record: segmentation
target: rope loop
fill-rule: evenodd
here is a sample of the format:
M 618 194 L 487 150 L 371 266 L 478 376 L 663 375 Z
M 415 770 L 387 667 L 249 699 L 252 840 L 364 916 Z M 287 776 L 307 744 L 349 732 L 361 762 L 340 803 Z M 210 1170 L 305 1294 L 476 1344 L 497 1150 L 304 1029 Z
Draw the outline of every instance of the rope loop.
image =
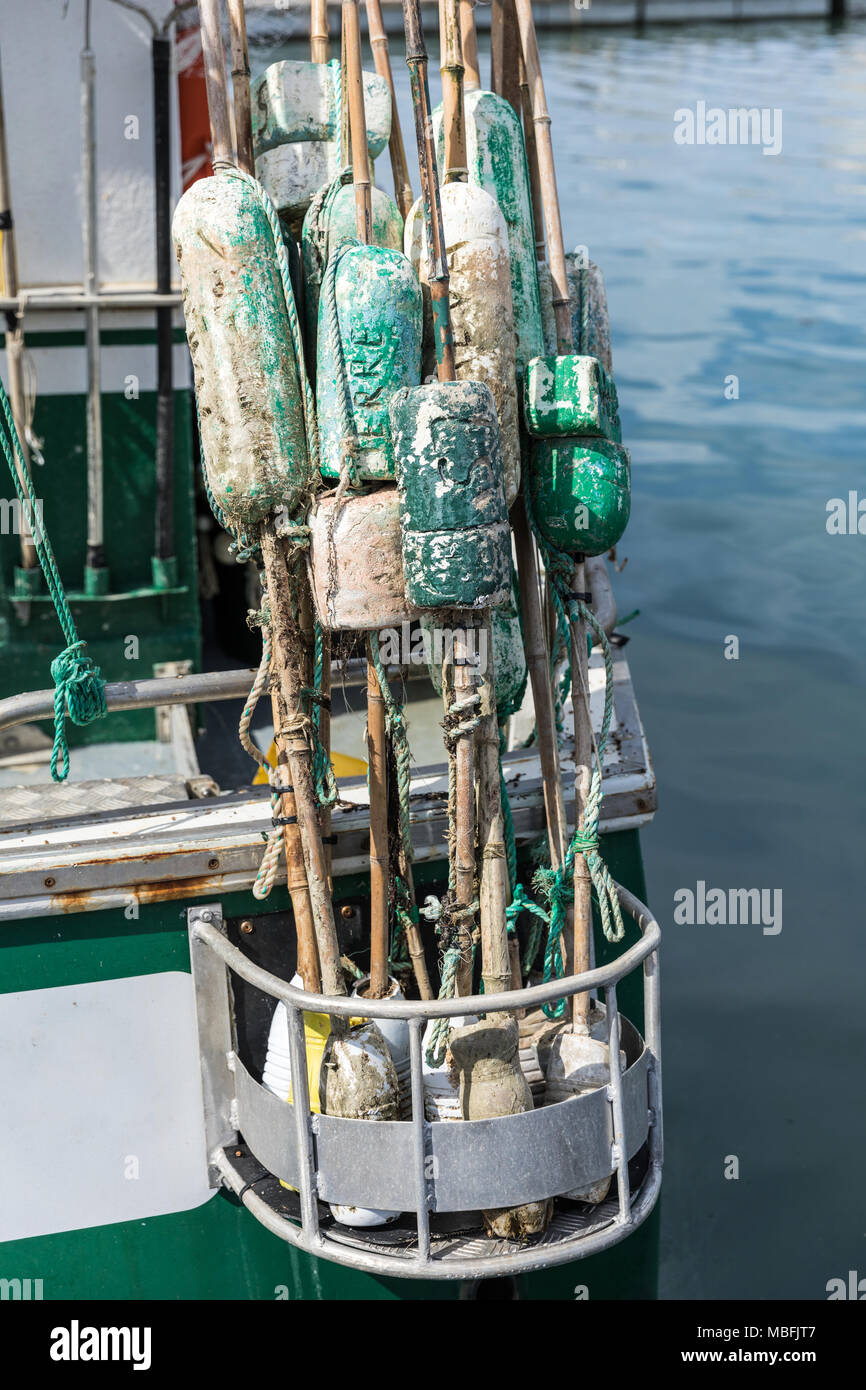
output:
M 64 649 L 51 663 L 50 671 L 55 684 L 54 707 L 55 719 L 54 742 L 50 763 L 52 779 L 58 782 L 64 781 L 68 775 L 70 765 L 65 723 L 67 716 L 76 726 L 83 726 L 107 714 L 105 687 L 99 669 L 83 652 L 87 644 L 83 641 L 76 641 Z

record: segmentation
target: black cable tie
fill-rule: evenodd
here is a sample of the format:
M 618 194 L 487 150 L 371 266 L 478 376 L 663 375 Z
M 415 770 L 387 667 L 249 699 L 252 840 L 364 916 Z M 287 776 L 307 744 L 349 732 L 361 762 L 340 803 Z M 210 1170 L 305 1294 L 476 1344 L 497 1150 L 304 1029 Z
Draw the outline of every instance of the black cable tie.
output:
M 566 596 L 569 601 L 581 601 L 588 604 L 592 602 L 592 595 L 591 591 L 579 592 L 581 591 L 570 591 Z
M 294 790 L 293 784 L 283 784 L 271 783 L 271 791 L 278 795 L 293 792 Z
M 274 827 L 297 824 L 298 820 L 297 816 L 276 816 L 272 818 L 272 823 Z
M 326 836 L 322 836 L 321 840 L 323 844 L 336 845 L 338 841 L 338 837 L 337 834 L 331 834 Z

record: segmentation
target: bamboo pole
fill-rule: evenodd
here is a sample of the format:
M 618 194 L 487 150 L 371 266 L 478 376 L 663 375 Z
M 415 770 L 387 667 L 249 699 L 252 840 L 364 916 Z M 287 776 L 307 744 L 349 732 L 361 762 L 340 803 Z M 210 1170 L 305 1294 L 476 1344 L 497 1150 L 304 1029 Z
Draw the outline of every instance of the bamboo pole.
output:
M 464 91 L 480 90 L 481 82 L 476 28 L 474 16 L 475 0 L 459 0 L 459 16 L 464 65 Z
M 251 112 L 250 83 L 250 72 L 244 6 L 244 0 L 228 0 L 231 65 L 237 162 L 241 169 L 251 174 L 255 174 Z
M 274 736 L 277 749 L 278 787 L 282 788 L 278 801 L 278 813 L 284 821 L 282 828 L 283 844 L 287 870 L 287 887 L 291 898 L 297 939 L 297 968 L 307 992 L 321 993 L 321 979 L 313 918 L 309 895 L 301 838 L 297 822 L 297 812 L 294 790 L 291 784 L 289 758 L 280 731 L 286 723 L 285 711 L 279 690 L 271 690 Z
M 521 98 L 521 108 L 528 169 L 535 238 L 536 261 L 542 264 L 546 262 L 546 247 L 544 227 L 544 217 L 542 204 L 534 123 L 532 116 L 532 102 L 522 53 L 518 53 L 519 67 L 519 83 Z
M 456 381 L 454 346 L 450 314 L 449 280 L 427 73 L 428 57 L 423 35 L 419 0 L 403 0 L 407 63 L 410 73 L 429 263 L 428 280 L 431 294 L 438 381 Z M 454 810 L 453 845 L 456 907 L 469 907 L 474 897 L 475 843 L 475 803 L 474 740 L 470 734 L 459 739 L 455 750 L 456 802 Z M 466 637 L 467 614 L 457 613 L 454 634 L 453 676 L 443 670 L 443 692 L 448 691 L 450 678 L 455 698 L 460 701 L 475 691 L 475 680 Z M 456 988 L 459 994 L 471 993 L 471 925 L 468 917 L 462 917 L 460 930 L 463 964 L 457 975 Z
M 271 618 L 272 660 L 282 705 L 280 729 L 274 729 L 278 746 L 284 749 L 288 763 L 305 866 L 307 885 L 317 941 L 322 988 L 327 995 L 344 995 L 346 990 L 339 962 L 339 952 L 312 775 L 307 716 L 302 714 L 302 680 L 303 644 L 294 607 L 284 550 L 271 525 L 261 527 L 260 542 Z M 227 142 L 230 123 L 218 0 L 198 0 L 215 164 L 230 162 L 230 148 Z M 334 1020 L 334 1032 L 346 1031 L 343 1022 Z
M 515 0 L 492 0 L 491 13 L 491 89 L 504 97 L 519 114 L 520 96 L 517 75 L 516 55 L 519 45 L 515 15 Z
M 233 160 L 230 113 L 226 80 L 225 59 L 218 0 L 198 0 L 206 88 L 212 139 L 212 164 L 231 164 Z
M 522 50 L 532 108 L 539 183 L 553 289 L 552 298 L 556 321 L 558 353 L 567 355 L 574 350 L 570 300 L 550 125 L 530 0 L 515 0 Z M 583 828 L 592 764 L 592 732 L 590 715 L 585 623 L 572 623 L 572 700 L 574 720 L 575 828 Z M 566 973 L 576 974 L 590 967 L 592 930 L 590 878 L 584 855 L 577 853 L 574 858 L 574 913 L 563 934 L 563 954 Z M 572 1031 L 584 1033 L 589 1032 L 589 995 L 572 996 Z M 586 598 L 584 555 L 575 557 L 574 592 Z
M 369 35 L 376 71 L 388 84 L 391 95 L 391 127 L 389 141 L 389 152 L 395 192 L 395 200 L 404 220 L 408 217 L 414 201 L 398 110 L 387 35 L 384 26 L 380 0 L 365 0 Z
M 568 832 L 555 719 L 555 709 L 550 670 L 550 659 L 545 632 L 537 557 L 522 498 L 518 498 L 511 512 L 524 630 L 526 656 L 532 691 L 542 776 L 548 839 L 552 867 L 557 870 L 562 863 L 568 839 Z
M 531 0 L 514 0 L 532 110 L 540 191 L 553 290 L 552 300 L 556 321 L 558 352 L 566 354 L 573 352 L 571 312 L 564 247 L 550 127 L 550 117 L 547 107 L 531 4 Z
M 480 724 L 476 735 L 477 769 L 477 824 L 481 859 L 479 897 L 483 980 L 486 993 L 502 992 L 510 987 L 511 973 L 506 924 L 509 893 L 500 784 L 499 735 L 495 698 L 492 635 L 489 612 L 484 612 L 475 631 L 485 640 L 485 665 L 480 671 Z M 440 0 L 441 59 L 446 182 L 468 180 L 463 80 L 464 70 L 459 0 Z M 466 669 L 457 665 L 455 675 Z M 461 845 L 464 854 L 469 847 Z
M 329 62 L 329 36 L 327 6 L 327 0 L 311 0 L 311 30 L 310 34 L 311 52 L 311 58 L 314 63 L 323 64 Z
M 370 806 L 370 871 L 371 953 L 369 998 L 383 998 L 389 993 L 389 875 L 387 750 L 385 704 L 368 639 L 367 664 L 367 723 L 368 779 Z M 348 96 L 349 118 L 357 234 L 363 245 L 370 245 L 372 238 L 371 188 L 361 61 L 361 48 L 358 0 L 344 0 L 342 9 Z

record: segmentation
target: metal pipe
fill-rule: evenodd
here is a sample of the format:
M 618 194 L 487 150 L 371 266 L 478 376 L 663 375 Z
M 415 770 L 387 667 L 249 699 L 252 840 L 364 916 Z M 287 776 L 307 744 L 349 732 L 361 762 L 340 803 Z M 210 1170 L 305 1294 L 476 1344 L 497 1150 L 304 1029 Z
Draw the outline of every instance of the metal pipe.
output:
M 308 1239 L 316 1240 L 319 1232 L 318 1211 L 315 1190 L 316 1173 L 311 1130 L 310 1101 L 307 1070 L 305 1034 L 303 1016 L 300 1010 L 291 1006 L 288 1010 L 288 1028 L 292 1078 L 292 1104 L 298 1149 L 301 1210 L 303 1229 Z
M 154 553 L 157 560 L 164 562 L 174 557 L 174 435 L 173 352 L 173 309 L 167 305 L 159 308 L 156 315 L 157 353 L 156 454 L 156 503 Z M 155 236 L 157 293 L 167 295 L 171 292 L 172 256 L 170 227 L 171 219 L 171 175 L 170 96 L 171 41 L 168 35 L 155 33 L 152 38 L 152 64 L 154 125 Z M 163 573 L 165 565 L 156 566 Z
M 423 1019 L 415 1018 L 410 1021 L 410 1074 L 412 1109 L 413 1143 L 413 1155 L 416 1197 L 417 1233 L 419 1260 L 426 1262 L 430 1259 L 430 1235 L 429 1198 L 427 1180 L 426 1128 L 423 1094 L 422 1047 Z
M 289 1244 L 322 1258 L 369 1273 L 399 1278 L 465 1280 L 524 1273 L 572 1262 L 576 1259 L 600 1252 L 618 1243 L 626 1233 L 619 1222 L 611 1222 L 593 1233 L 555 1243 L 536 1244 L 512 1254 L 497 1254 L 493 1256 L 450 1256 L 433 1261 L 379 1254 L 365 1247 L 355 1247 L 318 1235 L 315 1241 L 308 1241 L 302 1229 L 293 1221 L 281 1216 L 260 1197 L 234 1168 L 224 1151 L 220 1149 L 213 1159 L 227 1186 L 237 1194 L 243 1204 L 266 1229 Z M 661 1171 L 652 1168 L 632 1207 L 628 1230 L 635 1230 L 649 1215 L 655 1206 L 661 1186 Z
M 522 1008 L 531 1009 L 578 992 L 609 987 L 628 974 L 660 945 L 661 930 L 648 913 L 648 909 L 621 886 L 616 887 L 624 909 L 637 920 L 640 913 L 646 914 L 642 939 L 613 961 L 577 976 L 555 980 L 520 990 L 505 991 L 497 995 L 497 1012 Z M 293 1008 L 314 1012 L 326 1012 L 334 1017 L 350 1019 L 358 1014 L 358 999 L 353 997 L 311 994 L 295 988 L 270 972 L 256 965 L 218 931 L 202 922 L 197 922 L 193 931 L 221 957 L 229 968 L 250 984 Z M 431 1000 L 364 999 L 364 1017 L 399 1019 L 453 1017 L 489 1011 L 490 997 L 480 995 Z
M 253 671 L 235 670 L 109 683 L 105 687 L 106 701 L 109 713 L 119 710 L 142 709 L 165 705 L 202 703 L 243 697 L 248 694 L 254 675 Z M 55 694 L 53 689 L 23 693 L 0 701 L 0 733 L 19 724 L 53 717 Z
M 162 293 L 146 291 L 138 292 L 59 293 L 38 291 L 0 297 L 0 313 L 24 315 L 29 312 L 55 311 L 60 312 L 75 312 L 94 307 L 109 311 L 179 307 L 183 300 L 179 292 Z
M 23 386 L 23 368 L 24 338 L 18 307 L 11 307 L 18 292 L 18 275 L 15 233 L 13 219 L 6 138 L 5 111 L 2 89 L 2 72 L 0 72 L 0 239 L 2 243 L 2 256 L 0 260 L 4 295 L 13 297 L 11 303 L 0 301 L 7 320 L 5 342 L 10 405 L 24 460 L 25 470 L 29 473 L 30 458 L 26 430 L 25 394 Z M 20 549 L 22 568 L 32 570 L 38 565 L 29 517 L 23 508 L 20 523 Z M 26 486 L 26 480 L 16 460 L 16 466 L 22 485 Z
M 621 1223 L 628 1223 L 630 1211 L 630 1194 L 621 1065 L 620 1067 L 620 1026 L 615 983 L 606 988 L 605 996 L 609 1055 L 609 1075 L 608 1098 L 611 1106 L 619 1205 L 619 1219 Z
M 101 406 L 99 308 L 95 303 L 86 309 L 87 401 L 87 534 L 85 568 L 85 588 L 89 593 L 106 592 L 108 587 L 104 550 L 103 449 Z M 85 38 L 80 60 L 81 92 L 81 127 L 82 229 L 84 260 L 83 290 L 85 294 L 94 295 L 98 287 L 98 230 L 95 104 L 95 55 L 91 47 L 91 0 L 85 0 Z

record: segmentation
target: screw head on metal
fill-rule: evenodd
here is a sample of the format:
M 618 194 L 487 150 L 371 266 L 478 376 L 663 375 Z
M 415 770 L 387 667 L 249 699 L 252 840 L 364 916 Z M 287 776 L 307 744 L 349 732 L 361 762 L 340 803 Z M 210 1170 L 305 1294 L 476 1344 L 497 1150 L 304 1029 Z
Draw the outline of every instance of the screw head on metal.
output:
M 254 923 L 248 919 L 246 919 L 240 923 L 240 931 L 244 934 L 251 934 L 254 930 Z

